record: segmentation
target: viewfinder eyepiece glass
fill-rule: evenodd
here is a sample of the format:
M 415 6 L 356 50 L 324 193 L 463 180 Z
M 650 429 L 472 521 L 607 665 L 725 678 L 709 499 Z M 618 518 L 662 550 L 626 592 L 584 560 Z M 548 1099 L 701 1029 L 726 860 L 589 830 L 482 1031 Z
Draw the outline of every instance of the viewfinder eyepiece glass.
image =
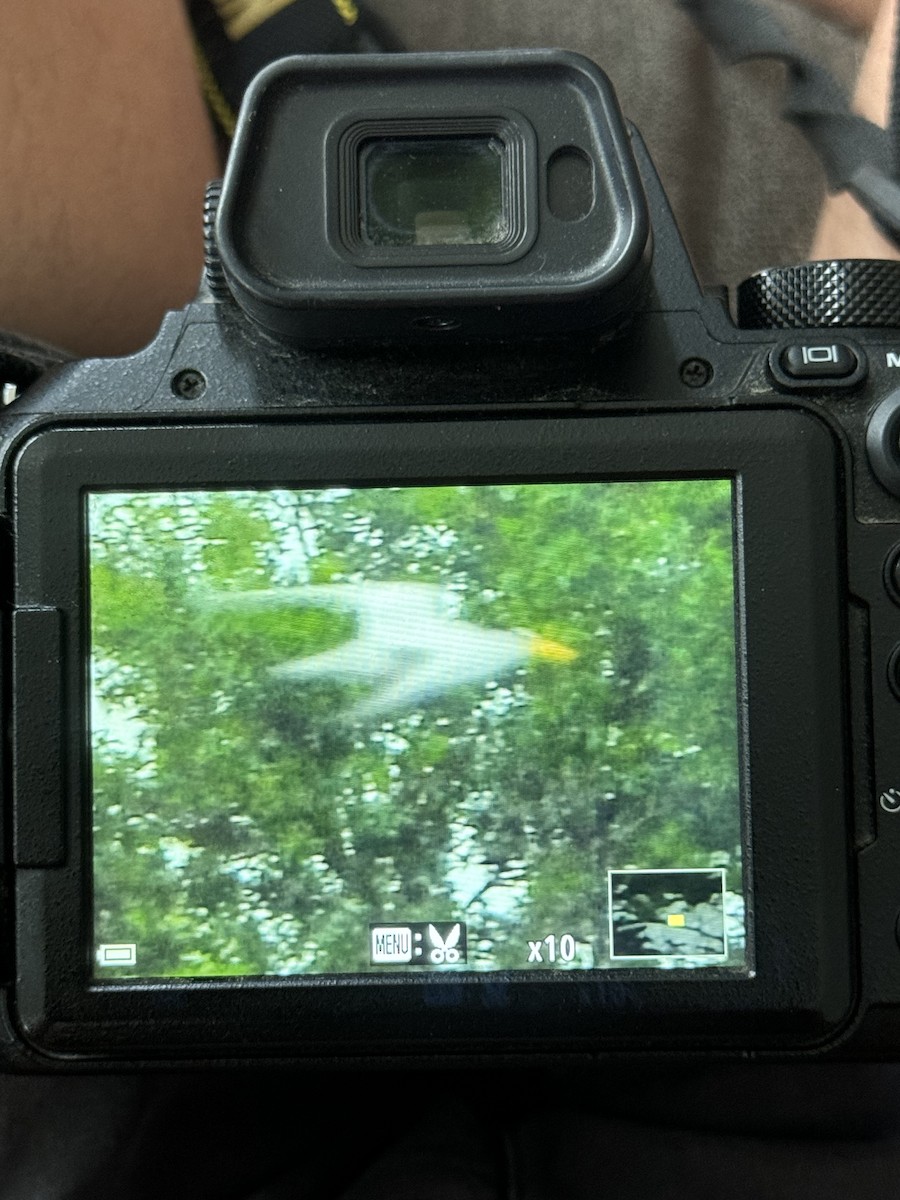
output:
M 448 136 L 436 137 L 370 138 L 360 145 L 361 235 L 364 241 L 373 246 L 451 245 L 495 245 L 503 242 L 510 234 L 509 217 L 504 204 L 504 143 L 497 136 Z

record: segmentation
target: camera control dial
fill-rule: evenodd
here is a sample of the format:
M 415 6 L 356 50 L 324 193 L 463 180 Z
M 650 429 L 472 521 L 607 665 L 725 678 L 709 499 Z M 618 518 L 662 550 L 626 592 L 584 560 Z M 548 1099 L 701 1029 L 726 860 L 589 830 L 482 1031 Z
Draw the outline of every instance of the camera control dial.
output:
M 763 270 L 743 281 L 737 288 L 737 324 L 744 329 L 822 329 L 840 327 L 871 328 L 900 326 L 900 261 L 849 259 L 821 261 Z

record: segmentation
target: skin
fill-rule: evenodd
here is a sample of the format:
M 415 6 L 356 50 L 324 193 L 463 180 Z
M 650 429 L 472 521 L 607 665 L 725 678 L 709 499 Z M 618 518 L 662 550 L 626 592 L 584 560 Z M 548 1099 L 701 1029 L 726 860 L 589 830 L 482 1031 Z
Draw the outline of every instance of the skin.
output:
M 846 9 L 874 8 L 868 44 L 857 83 L 854 104 L 855 110 L 875 123 L 886 125 L 888 121 L 895 33 L 900 0 L 885 0 L 873 5 L 867 0 L 816 0 L 816 7 Z M 900 249 L 882 235 L 863 208 L 846 193 L 826 197 L 810 253 L 810 259 L 851 258 L 900 258 Z
M 206 182 L 220 173 L 213 136 L 199 89 L 190 38 L 180 0 L 140 0 L 123 6 L 110 0 L 3 0 L 3 35 L 0 39 L 0 190 L 0 229 L 5 231 L 0 269 L 0 313 L 5 327 L 51 341 L 81 355 L 127 353 L 149 342 L 158 327 L 163 311 L 184 304 L 195 294 L 202 264 L 202 198 Z
M 213 132 L 200 94 L 190 35 L 180 0 L 143 0 L 122 5 L 109 0 L 43 0 L 4 0 L 0 63 L 0 227 L 5 233 L 0 261 L 0 322 L 4 327 L 53 342 L 79 355 L 125 354 L 150 342 L 165 310 L 182 306 L 195 292 L 201 268 L 200 218 L 204 185 L 221 172 Z M 899 0 L 802 0 L 825 17 L 871 33 L 855 101 L 860 112 L 879 122 L 886 120 L 894 28 Z M 812 257 L 899 257 L 859 207 L 845 195 L 827 199 L 812 250 Z
M 882 0 L 802 0 L 802 6 L 817 12 L 829 19 L 861 32 L 869 32 L 874 25 Z

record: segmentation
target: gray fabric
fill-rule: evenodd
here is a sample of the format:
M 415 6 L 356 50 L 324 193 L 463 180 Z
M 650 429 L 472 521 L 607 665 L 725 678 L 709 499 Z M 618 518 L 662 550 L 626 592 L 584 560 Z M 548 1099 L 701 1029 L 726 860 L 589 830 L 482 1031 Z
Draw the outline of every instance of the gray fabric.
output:
M 802 136 L 780 119 L 784 67 L 762 62 L 729 68 L 720 66 L 687 17 L 668 0 L 598 0 L 594 3 L 553 4 L 542 0 L 458 0 L 450 4 L 426 3 L 422 0 L 374 0 L 370 6 L 391 23 L 410 50 L 437 50 L 556 46 L 586 53 L 611 76 L 626 116 L 640 128 L 653 156 L 702 281 L 733 284 L 759 268 L 805 260 L 824 189 L 824 174 Z M 788 3 L 772 0 L 771 7 L 811 56 L 819 59 L 850 87 L 857 70 L 861 47 L 859 41 Z

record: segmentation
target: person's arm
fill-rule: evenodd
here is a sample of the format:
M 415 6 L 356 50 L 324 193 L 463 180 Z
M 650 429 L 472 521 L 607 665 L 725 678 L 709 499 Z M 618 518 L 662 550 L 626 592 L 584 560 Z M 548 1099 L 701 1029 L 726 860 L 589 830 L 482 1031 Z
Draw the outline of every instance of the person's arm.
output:
M 191 39 L 180 0 L 77 0 L 51 0 L 37 6 L 30 0 L 4 0 L 0 62 L 0 326 L 48 340 L 82 355 L 132 352 L 151 339 L 166 308 L 178 308 L 196 292 L 202 263 L 202 198 L 205 183 L 220 172 L 214 140 L 199 89 Z
M 888 123 L 891 98 L 893 59 L 899 3 L 893 0 L 807 0 L 807 6 L 818 8 L 849 23 L 863 15 L 866 9 L 874 10 L 870 36 L 857 84 L 854 102 L 855 110 L 870 120 L 884 126 Z M 900 258 L 900 249 L 880 232 L 864 209 L 845 192 L 826 197 L 810 252 L 811 259 L 852 258 Z
M 802 6 L 850 28 L 862 32 L 869 33 L 874 25 L 882 0 L 796 0 Z

